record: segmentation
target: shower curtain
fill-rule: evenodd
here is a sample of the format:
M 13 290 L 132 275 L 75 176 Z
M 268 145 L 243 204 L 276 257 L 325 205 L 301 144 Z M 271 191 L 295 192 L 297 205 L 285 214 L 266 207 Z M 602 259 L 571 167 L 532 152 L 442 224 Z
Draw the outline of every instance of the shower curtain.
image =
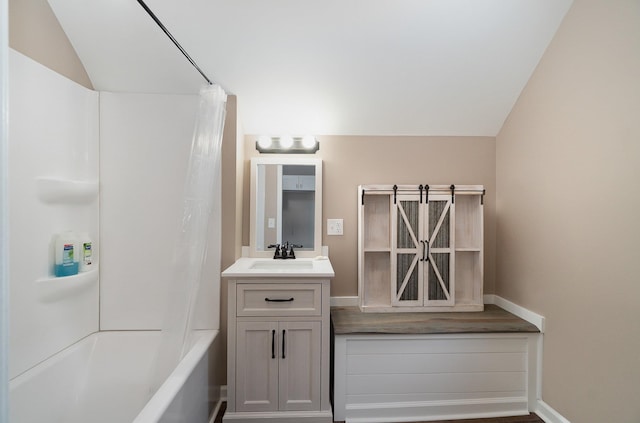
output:
M 189 349 L 190 336 L 193 330 L 193 320 L 196 301 L 201 283 L 202 269 L 207 253 L 216 260 L 214 273 L 219 278 L 220 272 L 221 187 L 221 149 L 227 98 L 226 94 L 220 86 L 214 84 L 201 88 L 198 113 L 195 126 L 184 189 L 184 198 L 182 206 L 182 218 L 179 224 L 175 242 L 172 267 L 173 271 L 166 293 L 166 306 L 160 346 L 151 378 L 151 395 L 158 388 Z

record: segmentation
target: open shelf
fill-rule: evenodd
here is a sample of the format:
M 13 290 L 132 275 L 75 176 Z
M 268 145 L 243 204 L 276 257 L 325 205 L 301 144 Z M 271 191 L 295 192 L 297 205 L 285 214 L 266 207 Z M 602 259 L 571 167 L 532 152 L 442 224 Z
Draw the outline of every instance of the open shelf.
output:
M 389 284 L 390 276 L 390 253 L 376 252 L 374 253 L 365 253 L 364 258 L 364 278 L 363 306 L 377 306 L 388 307 L 391 305 L 390 300 L 390 288 Z
M 371 195 L 367 197 L 364 206 L 364 228 L 375 228 L 375 230 L 368 230 L 364 232 L 364 249 L 370 251 L 374 250 L 381 251 L 390 251 L 390 199 L 388 195 Z
M 482 210 L 481 199 L 479 195 L 456 195 L 455 200 L 455 214 L 456 218 L 455 241 L 456 251 L 471 251 L 475 250 L 479 251 L 481 249 L 483 236 L 482 235 Z
M 50 276 L 38 279 L 36 282 L 38 297 L 42 302 L 52 302 L 75 295 L 96 284 L 98 280 L 99 271 L 97 264 L 95 269 L 75 275 L 60 277 Z
M 455 288 L 456 302 L 460 304 L 482 304 L 483 300 L 483 295 L 482 288 L 477 282 L 483 280 L 482 261 L 482 255 L 478 252 L 459 252 L 456 256 L 455 268 L 456 275 Z

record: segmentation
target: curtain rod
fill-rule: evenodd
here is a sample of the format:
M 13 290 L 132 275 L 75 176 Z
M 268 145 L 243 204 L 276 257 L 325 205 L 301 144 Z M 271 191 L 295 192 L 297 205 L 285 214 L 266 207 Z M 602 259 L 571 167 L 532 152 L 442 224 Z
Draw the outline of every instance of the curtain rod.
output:
M 185 50 L 178 42 L 153 12 L 144 2 L 143 0 L 137 0 L 142 7 L 169 38 L 174 44 L 182 53 L 192 65 L 201 75 L 205 79 L 209 85 L 213 85 L 213 83 L 204 73 L 196 63 Z

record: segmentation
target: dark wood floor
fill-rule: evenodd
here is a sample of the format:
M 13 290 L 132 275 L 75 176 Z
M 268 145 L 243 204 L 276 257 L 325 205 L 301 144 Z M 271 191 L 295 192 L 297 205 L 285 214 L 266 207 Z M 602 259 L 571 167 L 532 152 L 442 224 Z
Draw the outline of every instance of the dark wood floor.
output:
M 492 418 L 478 419 L 452 420 L 448 420 L 424 422 L 412 422 L 415 423 L 483 423 L 544 423 L 544 421 L 534 414 L 530 414 L 526 416 Z M 226 409 L 226 403 L 223 403 L 214 422 L 217 423 L 222 423 L 222 418 Z

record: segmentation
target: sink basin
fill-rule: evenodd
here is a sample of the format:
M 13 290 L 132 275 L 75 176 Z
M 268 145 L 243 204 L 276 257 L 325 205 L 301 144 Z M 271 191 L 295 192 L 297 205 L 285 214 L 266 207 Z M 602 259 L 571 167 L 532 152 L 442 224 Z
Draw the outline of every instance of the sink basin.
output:
M 273 259 L 275 260 L 256 261 L 250 265 L 250 269 L 272 270 L 281 269 L 297 269 L 295 270 L 312 269 L 314 264 L 310 261 L 286 260 L 277 260 Z
M 258 278 L 265 281 L 269 278 L 333 278 L 335 274 L 328 258 L 321 259 L 317 258 L 313 259 L 307 258 L 281 260 L 281 259 L 262 258 L 242 257 L 229 267 L 222 272 L 221 276 L 228 279 L 247 278 Z

